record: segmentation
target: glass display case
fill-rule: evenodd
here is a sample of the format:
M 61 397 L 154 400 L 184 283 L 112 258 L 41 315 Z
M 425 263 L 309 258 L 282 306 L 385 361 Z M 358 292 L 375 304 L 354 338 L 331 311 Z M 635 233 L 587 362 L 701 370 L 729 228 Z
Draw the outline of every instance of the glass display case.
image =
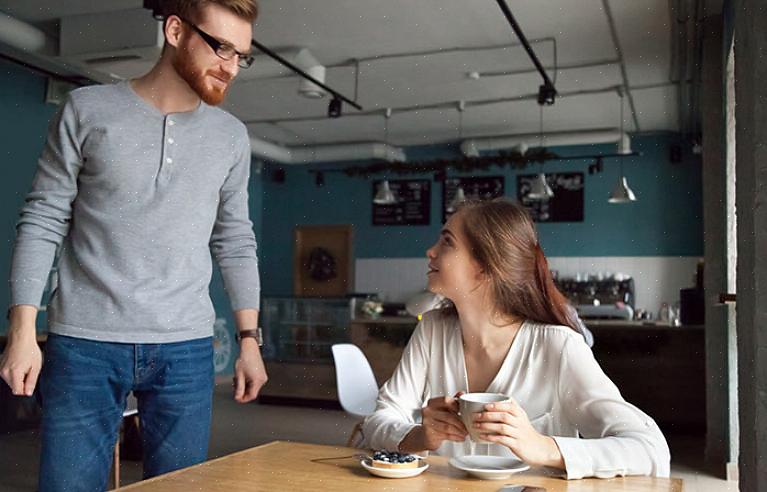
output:
M 263 299 L 260 314 L 264 331 L 264 346 L 263 353 L 265 360 L 276 362 L 291 362 L 333 364 L 331 346 L 336 343 L 350 343 L 349 329 L 351 319 L 350 300 L 346 298 L 315 298 L 273 297 Z

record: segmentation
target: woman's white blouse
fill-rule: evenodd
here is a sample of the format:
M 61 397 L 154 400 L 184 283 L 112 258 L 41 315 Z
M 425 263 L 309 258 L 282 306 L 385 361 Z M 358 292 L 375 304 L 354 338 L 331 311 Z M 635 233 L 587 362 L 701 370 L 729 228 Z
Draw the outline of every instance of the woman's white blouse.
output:
M 539 324 L 526 321 L 519 330 L 499 371 L 485 391 L 510 395 L 526 412 L 534 428 L 540 433 L 554 437 L 564 458 L 568 479 L 593 476 L 605 478 L 620 475 L 647 475 L 666 477 L 670 474 L 670 453 L 664 437 L 655 422 L 647 415 L 623 399 L 617 388 L 601 369 L 580 334 L 567 327 Z M 455 395 L 458 391 L 469 392 L 459 319 L 431 311 L 425 315 L 414 332 L 393 375 L 380 390 L 375 413 L 364 420 L 363 432 L 367 446 L 374 449 L 396 450 L 401 440 L 419 422 L 421 409 L 431 398 Z M 474 446 L 468 438 L 464 443 L 445 441 L 436 452 L 447 457 L 472 454 Z M 477 454 L 487 453 L 497 455 L 514 455 L 509 449 L 499 444 L 477 444 Z

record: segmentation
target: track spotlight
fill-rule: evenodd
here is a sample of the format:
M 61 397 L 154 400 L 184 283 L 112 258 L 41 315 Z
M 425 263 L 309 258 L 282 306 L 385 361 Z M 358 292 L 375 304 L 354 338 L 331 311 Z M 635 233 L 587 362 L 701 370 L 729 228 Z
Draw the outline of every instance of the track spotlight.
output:
M 598 156 L 593 164 L 589 165 L 588 169 L 588 173 L 591 175 L 601 173 L 603 169 L 603 161 L 601 156 Z
M 342 101 L 339 97 L 335 97 L 330 100 L 328 107 L 328 118 L 339 118 L 342 114 Z
M 543 85 L 539 86 L 538 100 L 538 104 L 542 106 L 545 105 L 553 105 L 557 94 L 557 92 L 554 86 L 547 83 Z
M 157 20 L 163 20 L 163 6 L 161 0 L 143 0 L 143 8 L 148 9 L 152 11 L 152 16 Z

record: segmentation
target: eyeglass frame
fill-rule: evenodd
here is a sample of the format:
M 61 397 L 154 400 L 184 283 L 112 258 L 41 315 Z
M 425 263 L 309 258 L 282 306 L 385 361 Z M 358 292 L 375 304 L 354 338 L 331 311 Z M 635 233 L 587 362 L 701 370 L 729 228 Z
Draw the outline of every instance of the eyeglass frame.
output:
M 246 54 L 238 52 L 231 44 L 220 41 L 200 28 L 195 24 L 177 15 L 176 15 L 181 21 L 191 26 L 198 35 L 205 41 L 218 57 L 226 61 L 230 60 L 236 55 L 238 58 L 238 66 L 245 69 L 249 68 L 254 62 L 254 54 Z M 228 49 L 232 51 L 232 55 L 223 55 L 219 52 L 222 48 Z

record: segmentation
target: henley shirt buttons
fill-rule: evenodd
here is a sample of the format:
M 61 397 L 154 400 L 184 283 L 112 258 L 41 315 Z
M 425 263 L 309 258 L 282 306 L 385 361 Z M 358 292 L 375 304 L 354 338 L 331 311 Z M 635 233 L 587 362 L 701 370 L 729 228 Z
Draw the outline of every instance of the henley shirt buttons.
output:
M 166 158 L 166 162 L 169 164 L 171 164 L 173 162 L 172 158 Z
M 169 144 L 173 144 L 174 143 L 174 139 L 172 138 L 168 138 L 168 142 Z

